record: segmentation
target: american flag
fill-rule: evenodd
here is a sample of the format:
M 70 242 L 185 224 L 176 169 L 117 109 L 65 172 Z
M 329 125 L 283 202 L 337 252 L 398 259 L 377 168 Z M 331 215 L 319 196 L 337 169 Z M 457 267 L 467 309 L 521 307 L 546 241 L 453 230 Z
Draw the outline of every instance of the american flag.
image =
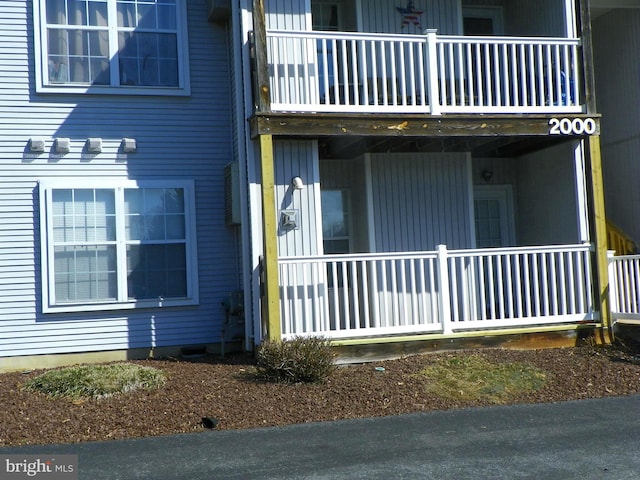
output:
M 403 29 L 411 24 L 417 27 L 417 28 L 421 28 L 419 16 L 424 12 L 415 9 L 414 2 L 410 0 L 406 7 L 396 7 L 399 13 L 403 14 L 402 27 Z

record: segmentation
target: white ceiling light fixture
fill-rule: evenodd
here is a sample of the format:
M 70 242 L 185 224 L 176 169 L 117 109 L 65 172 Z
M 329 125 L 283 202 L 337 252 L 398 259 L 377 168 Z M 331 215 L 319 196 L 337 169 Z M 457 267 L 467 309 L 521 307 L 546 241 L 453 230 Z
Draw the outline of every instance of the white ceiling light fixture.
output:
M 296 190 L 302 190 L 304 187 L 304 183 L 301 177 L 297 176 L 292 178 L 291 183 L 292 187 Z

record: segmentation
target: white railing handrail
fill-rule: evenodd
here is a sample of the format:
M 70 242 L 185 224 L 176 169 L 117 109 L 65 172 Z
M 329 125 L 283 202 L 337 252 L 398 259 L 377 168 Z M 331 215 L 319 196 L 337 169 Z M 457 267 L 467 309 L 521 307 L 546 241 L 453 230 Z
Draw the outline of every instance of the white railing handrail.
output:
M 267 29 L 267 37 L 294 38 L 298 38 L 303 37 L 311 39 L 327 39 L 346 40 L 350 39 L 365 40 L 396 40 L 414 42 L 424 42 L 427 35 L 413 34 L 403 34 L 379 33 L 327 31 L 301 30 Z M 535 36 L 531 37 L 511 36 L 484 36 L 450 35 L 441 35 L 437 34 L 436 36 L 439 42 L 473 43 L 502 44 L 500 43 L 534 45 L 566 45 L 579 46 L 583 43 L 580 38 L 555 37 L 543 37 Z
M 498 255 L 536 253 L 555 252 L 574 252 L 589 251 L 593 249 L 592 245 L 589 243 L 582 243 L 584 244 L 564 245 L 536 246 L 516 247 L 485 248 L 481 249 L 468 249 L 448 250 L 448 256 L 470 256 L 489 255 L 494 254 Z
M 313 262 L 322 261 L 328 262 L 335 261 L 365 260 L 370 259 L 374 260 L 393 259 L 434 258 L 438 255 L 437 249 L 432 251 L 400 252 L 386 252 L 339 254 L 304 255 L 280 257 L 277 262 L 284 264 L 292 264 L 301 261 Z M 554 245 L 536 246 L 488 248 L 472 249 L 457 249 L 447 250 L 448 256 L 459 256 L 502 255 L 516 253 L 572 252 L 587 251 L 594 249 L 590 243 L 581 243 L 583 244 L 565 245 Z M 626 258 L 624 257 L 614 257 L 617 258 Z
M 457 43 L 472 44 L 476 43 L 491 44 L 533 45 L 549 45 L 553 46 L 557 45 L 580 46 L 582 42 L 580 38 L 552 37 L 525 37 L 503 36 L 464 36 L 442 35 L 437 35 L 438 42 L 445 43 Z
M 285 30 L 267 30 L 267 37 L 292 38 L 298 38 L 302 37 L 311 39 L 344 40 L 356 39 L 357 40 L 406 40 L 410 42 L 425 42 L 425 36 L 413 34 L 396 34 L 382 33 L 378 34 L 358 32 L 315 31 Z

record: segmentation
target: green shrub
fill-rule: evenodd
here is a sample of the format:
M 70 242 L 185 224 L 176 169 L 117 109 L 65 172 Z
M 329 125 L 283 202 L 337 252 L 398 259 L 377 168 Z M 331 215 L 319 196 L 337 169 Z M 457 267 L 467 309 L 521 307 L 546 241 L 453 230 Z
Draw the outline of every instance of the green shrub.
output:
M 71 399 L 90 398 L 99 398 L 132 391 L 144 388 L 156 388 L 164 384 L 165 377 L 162 371 L 153 368 L 140 366 L 133 364 L 119 363 L 121 364 L 77 366 L 48 371 L 31 379 L 25 384 L 24 389 L 31 391 L 39 391 L 54 397 L 66 397 Z
M 334 356 L 329 339 L 319 337 L 296 337 L 290 340 L 280 341 L 264 341 L 257 349 L 256 355 L 257 359 L 257 369 L 259 377 L 272 381 L 277 381 L 289 383 L 314 382 L 325 380 L 335 369 Z

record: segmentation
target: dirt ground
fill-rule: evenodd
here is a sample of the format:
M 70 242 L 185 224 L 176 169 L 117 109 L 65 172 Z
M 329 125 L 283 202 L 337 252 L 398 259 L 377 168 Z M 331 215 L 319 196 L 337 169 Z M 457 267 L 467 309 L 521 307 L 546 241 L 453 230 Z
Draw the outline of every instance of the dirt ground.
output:
M 254 363 L 251 357 L 236 355 L 223 358 L 211 356 L 195 361 L 172 359 L 136 361 L 163 370 L 169 378 L 163 388 L 152 391 L 140 391 L 104 399 L 80 401 L 53 399 L 41 394 L 23 391 L 22 385 L 39 371 L 0 374 L 0 404 L 2 408 L 0 427 L 0 446 L 67 443 L 204 431 L 203 418 L 217 419 L 217 429 L 243 429 L 299 423 L 393 415 L 423 411 L 453 409 L 485 405 L 488 401 L 445 400 L 427 392 L 428 378 L 417 373 L 443 356 L 479 354 L 494 362 L 524 362 L 544 370 L 546 385 L 540 390 L 513 398 L 509 403 L 540 403 L 640 393 L 640 358 L 630 351 L 612 347 L 585 347 L 520 351 L 495 349 L 430 354 L 386 361 L 340 367 L 325 383 L 285 385 L 256 381 Z

